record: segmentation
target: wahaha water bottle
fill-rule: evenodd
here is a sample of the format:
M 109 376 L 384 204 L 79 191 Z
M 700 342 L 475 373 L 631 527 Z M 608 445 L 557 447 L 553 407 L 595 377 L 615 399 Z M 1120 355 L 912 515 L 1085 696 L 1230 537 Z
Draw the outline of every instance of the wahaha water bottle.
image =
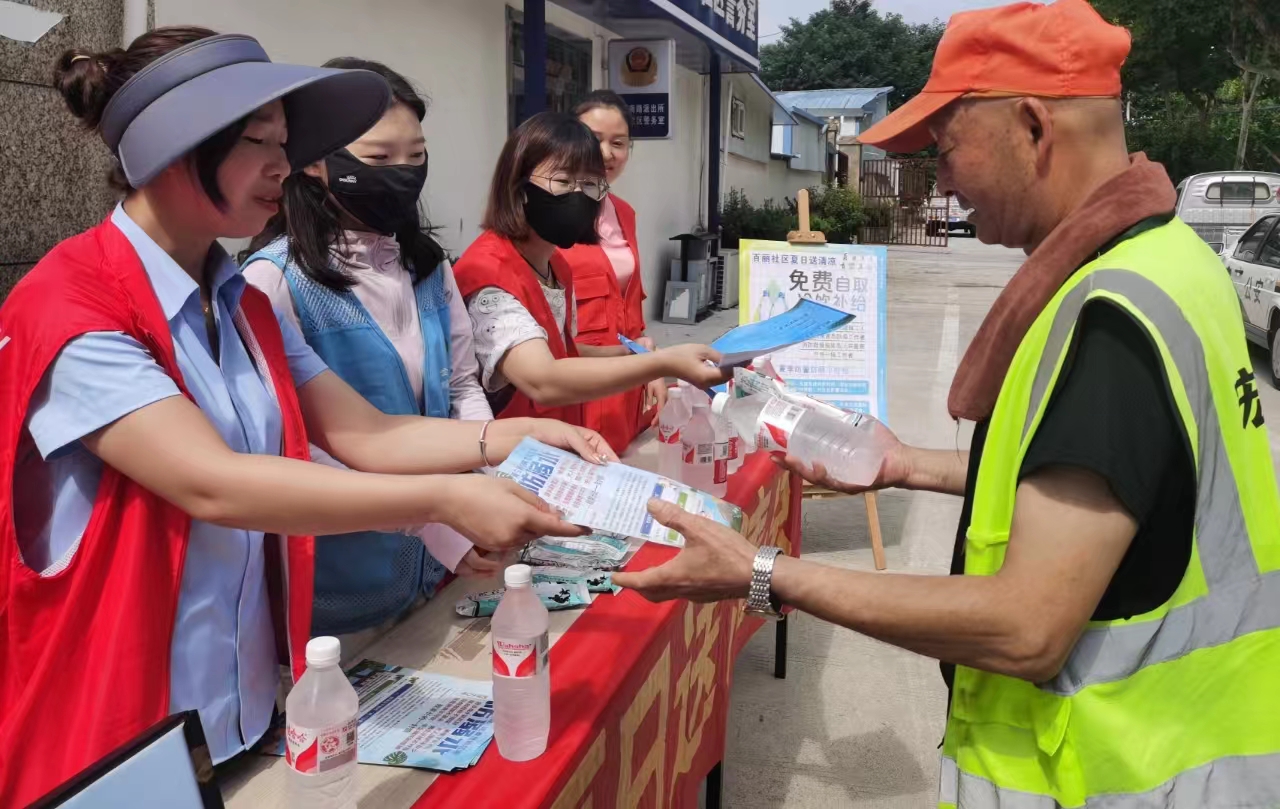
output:
M 357 734 L 359 707 L 357 694 L 340 667 L 340 641 L 333 637 L 318 637 L 309 641 L 306 648 L 307 671 L 289 693 L 286 703 L 286 760 L 289 766 L 288 785 L 288 805 L 296 809 L 357 809 Z
M 494 734 L 500 754 L 509 761 L 526 761 L 539 757 L 546 750 L 550 722 L 549 613 L 532 589 L 530 566 L 517 563 L 505 569 L 505 592 L 491 620 L 494 718 Z
M 718 413 L 728 419 L 737 432 L 763 450 L 783 450 L 807 464 L 821 463 L 833 479 L 855 486 L 869 486 L 876 478 L 887 450 L 893 445 L 894 439 L 888 428 L 870 416 L 846 412 L 816 401 L 811 406 L 764 394 L 733 400 L 722 394 L 717 396 L 713 406 Z
M 704 402 L 695 400 L 693 407 L 693 414 L 681 432 L 683 458 L 682 462 L 681 481 L 692 488 L 718 496 L 722 496 L 724 492 L 724 482 L 717 484 L 715 470 L 715 449 L 716 437 L 714 428 L 711 422 L 709 408 Z
M 676 481 L 680 478 L 682 458 L 681 437 L 681 429 L 688 421 L 691 415 L 691 409 L 684 397 L 684 391 L 678 387 L 669 390 L 667 402 L 659 415 L 658 430 L 658 474 Z

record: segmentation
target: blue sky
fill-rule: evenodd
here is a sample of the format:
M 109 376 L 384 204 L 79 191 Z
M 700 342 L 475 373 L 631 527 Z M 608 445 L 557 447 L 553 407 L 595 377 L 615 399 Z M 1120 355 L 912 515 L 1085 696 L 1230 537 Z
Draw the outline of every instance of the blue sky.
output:
M 1011 0 L 875 0 L 874 6 L 882 12 L 900 13 L 908 22 L 919 23 L 928 22 L 936 18 L 944 21 L 956 11 L 1003 5 Z M 762 45 L 774 41 L 778 38 L 767 36 L 779 31 L 781 25 L 788 22 L 791 16 L 805 21 L 812 13 L 829 5 L 829 0 L 759 0 L 759 29 Z

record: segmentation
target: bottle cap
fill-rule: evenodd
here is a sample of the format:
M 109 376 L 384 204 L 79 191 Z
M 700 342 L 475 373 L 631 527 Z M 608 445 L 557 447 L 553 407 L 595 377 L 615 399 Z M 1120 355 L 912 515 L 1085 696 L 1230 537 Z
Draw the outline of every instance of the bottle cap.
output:
M 671 399 L 682 400 L 684 395 L 683 389 L 677 386 L 668 389 L 668 398 Z
M 714 398 L 711 405 L 712 412 L 718 416 L 722 415 L 725 408 L 730 400 L 729 394 L 725 393 L 717 393 Z
M 323 667 L 337 664 L 340 659 L 341 646 L 338 638 L 329 636 L 322 636 L 311 639 L 306 646 L 306 661 L 308 666 Z
M 523 564 L 515 564 L 506 568 L 504 572 L 504 582 L 507 587 L 520 587 L 531 585 L 532 574 L 530 566 Z

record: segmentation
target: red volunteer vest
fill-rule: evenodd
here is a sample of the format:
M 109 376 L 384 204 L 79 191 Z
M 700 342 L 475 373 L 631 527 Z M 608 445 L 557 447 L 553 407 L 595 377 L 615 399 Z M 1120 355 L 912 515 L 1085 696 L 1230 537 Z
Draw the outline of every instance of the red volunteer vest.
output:
M 120 331 L 140 341 L 189 398 L 176 360 L 169 326 L 138 257 L 125 236 L 108 221 L 55 247 L 14 289 L 0 311 L 0 748 L 0 806 L 26 806 L 169 714 L 171 643 L 190 523 L 189 516 L 108 466 L 104 468 L 90 521 L 68 566 L 45 578 L 24 565 L 16 539 L 12 493 L 16 465 L 36 450 L 23 429 L 30 397 L 61 348 L 74 337 L 93 331 Z M 236 318 L 251 354 L 266 370 L 282 412 L 284 456 L 308 460 L 307 438 L 278 326 L 267 297 L 252 287 L 246 289 Z M 287 622 L 280 602 L 273 603 L 278 631 L 282 625 L 295 679 L 303 673 L 310 621 L 314 538 L 289 536 L 283 553 L 288 573 L 275 591 L 287 604 Z M 280 572 L 279 559 L 268 553 L 268 568 Z
M 611 194 L 620 224 L 635 261 L 635 270 L 625 291 L 620 288 L 616 273 L 603 248 L 597 245 L 579 245 L 561 253 L 572 269 L 578 316 L 578 341 L 587 345 L 618 346 L 617 333 L 636 340 L 646 329 L 642 303 L 647 297 L 642 285 L 634 208 Z M 651 424 L 653 414 L 644 412 L 644 385 L 631 390 L 583 404 L 585 426 L 600 432 L 618 454 L 622 454 L 633 440 Z
M 556 359 L 578 357 L 574 339 L 568 332 L 570 317 L 567 309 L 564 330 L 557 324 L 535 272 L 510 240 L 492 231 L 485 231 L 464 253 L 452 269 L 460 292 L 465 298 L 486 287 L 497 287 L 514 296 L 526 309 L 547 334 L 550 351 Z M 517 389 L 511 399 L 501 411 L 495 414 L 497 418 L 531 417 L 555 419 L 577 426 L 583 426 L 582 404 L 554 407 L 541 406 Z M 567 305 L 573 307 L 575 298 L 573 276 L 564 258 L 557 253 L 552 256 L 551 269 L 566 292 Z

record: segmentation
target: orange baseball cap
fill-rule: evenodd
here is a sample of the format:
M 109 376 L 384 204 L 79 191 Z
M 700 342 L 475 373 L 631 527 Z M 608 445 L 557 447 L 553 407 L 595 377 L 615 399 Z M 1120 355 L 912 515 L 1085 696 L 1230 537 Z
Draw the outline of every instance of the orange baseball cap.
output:
M 1120 70 L 1131 48 L 1128 30 L 1108 23 L 1084 0 L 1058 0 L 1049 5 L 1025 1 L 989 9 L 957 13 L 951 17 L 936 50 L 929 79 L 922 92 L 859 136 L 859 142 L 894 152 L 916 152 L 930 145 L 934 140 L 927 125 L 929 119 L 953 101 L 969 95 L 1049 97 L 1118 97 L 1121 91 Z

